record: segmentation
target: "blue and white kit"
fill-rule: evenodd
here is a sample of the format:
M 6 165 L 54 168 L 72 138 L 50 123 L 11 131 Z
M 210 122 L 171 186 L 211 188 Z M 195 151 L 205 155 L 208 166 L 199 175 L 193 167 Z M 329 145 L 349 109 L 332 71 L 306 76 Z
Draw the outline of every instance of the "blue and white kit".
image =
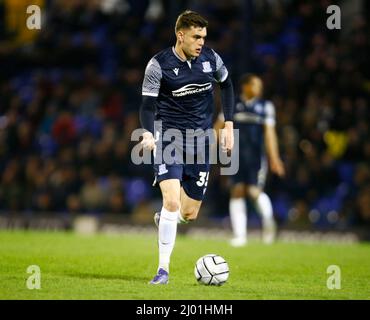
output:
M 178 129 L 184 138 L 187 130 L 206 130 L 212 128 L 214 105 L 213 91 L 215 83 L 220 83 L 225 118 L 232 121 L 233 107 L 233 92 L 231 80 L 228 75 L 228 71 L 221 58 L 215 51 L 207 47 L 203 47 L 200 56 L 189 60 L 182 59 L 176 52 L 173 46 L 155 55 L 149 62 L 146 68 L 142 89 L 143 103 L 140 114 L 140 119 L 143 127 L 153 133 L 155 137 L 162 139 L 165 131 L 169 129 Z M 202 200 L 206 189 L 210 166 L 208 150 L 208 141 L 207 138 L 200 148 L 195 142 L 195 154 L 204 160 L 201 164 L 193 163 L 187 164 L 185 160 L 188 150 L 185 137 L 177 147 L 183 154 L 183 162 L 170 164 L 166 163 L 154 164 L 156 183 L 166 179 L 179 179 L 187 195 L 196 200 Z M 162 142 L 160 148 L 156 148 L 156 154 L 163 151 L 169 142 Z M 154 126 L 154 121 L 161 121 L 161 132 Z

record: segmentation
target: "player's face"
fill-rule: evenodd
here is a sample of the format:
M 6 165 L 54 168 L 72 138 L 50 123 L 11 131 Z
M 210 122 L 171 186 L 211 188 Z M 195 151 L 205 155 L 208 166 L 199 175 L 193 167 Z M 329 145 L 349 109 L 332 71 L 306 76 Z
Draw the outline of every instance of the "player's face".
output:
M 189 29 L 183 30 L 182 43 L 182 49 L 187 57 L 198 57 L 200 54 L 203 46 L 205 42 L 205 39 L 207 35 L 207 31 L 206 28 L 196 27 L 192 27 Z
M 263 89 L 263 85 L 261 79 L 254 77 L 246 84 L 244 84 L 242 89 L 243 93 L 247 98 L 251 98 L 260 97 L 262 94 Z

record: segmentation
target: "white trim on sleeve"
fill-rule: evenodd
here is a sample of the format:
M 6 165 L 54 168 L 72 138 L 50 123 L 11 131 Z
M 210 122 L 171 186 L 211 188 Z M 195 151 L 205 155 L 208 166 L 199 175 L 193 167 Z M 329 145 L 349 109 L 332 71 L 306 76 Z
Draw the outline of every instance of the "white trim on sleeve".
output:
M 143 92 L 142 91 L 142 95 L 145 96 L 158 97 L 158 94 L 157 93 Z

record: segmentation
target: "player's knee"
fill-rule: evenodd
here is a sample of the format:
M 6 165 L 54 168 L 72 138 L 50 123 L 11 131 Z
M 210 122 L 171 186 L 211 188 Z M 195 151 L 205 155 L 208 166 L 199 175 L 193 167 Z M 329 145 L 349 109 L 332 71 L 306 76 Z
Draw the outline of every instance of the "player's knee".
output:
M 247 197 L 253 201 L 257 200 L 258 196 L 260 195 L 261 191 L 258 187 L 248 187 L 246 190 Z
M 179 210 L 180 206 L 180 201 L 174 200 L 164 200 L 163 205 L 165 209 L 171 212 L 174 212 Z
M 238 185 L 240 186 L 234 186 L 231 190 L 231 198 L 244 198 L 245 196 L 245 190 L 244 186 Z

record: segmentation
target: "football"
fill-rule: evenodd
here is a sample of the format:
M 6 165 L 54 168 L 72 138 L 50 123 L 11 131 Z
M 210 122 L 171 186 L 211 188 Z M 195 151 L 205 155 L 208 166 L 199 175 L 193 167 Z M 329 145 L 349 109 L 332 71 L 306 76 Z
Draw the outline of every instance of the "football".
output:
M 215 254 L 208 254 L 198 259 L 195 265 L 194 272 L 196 278 L 198 283 L 208 285 L 223 285 L 227 280 L 229 276 L 229 268 L 228 264 L 223 257 Z

